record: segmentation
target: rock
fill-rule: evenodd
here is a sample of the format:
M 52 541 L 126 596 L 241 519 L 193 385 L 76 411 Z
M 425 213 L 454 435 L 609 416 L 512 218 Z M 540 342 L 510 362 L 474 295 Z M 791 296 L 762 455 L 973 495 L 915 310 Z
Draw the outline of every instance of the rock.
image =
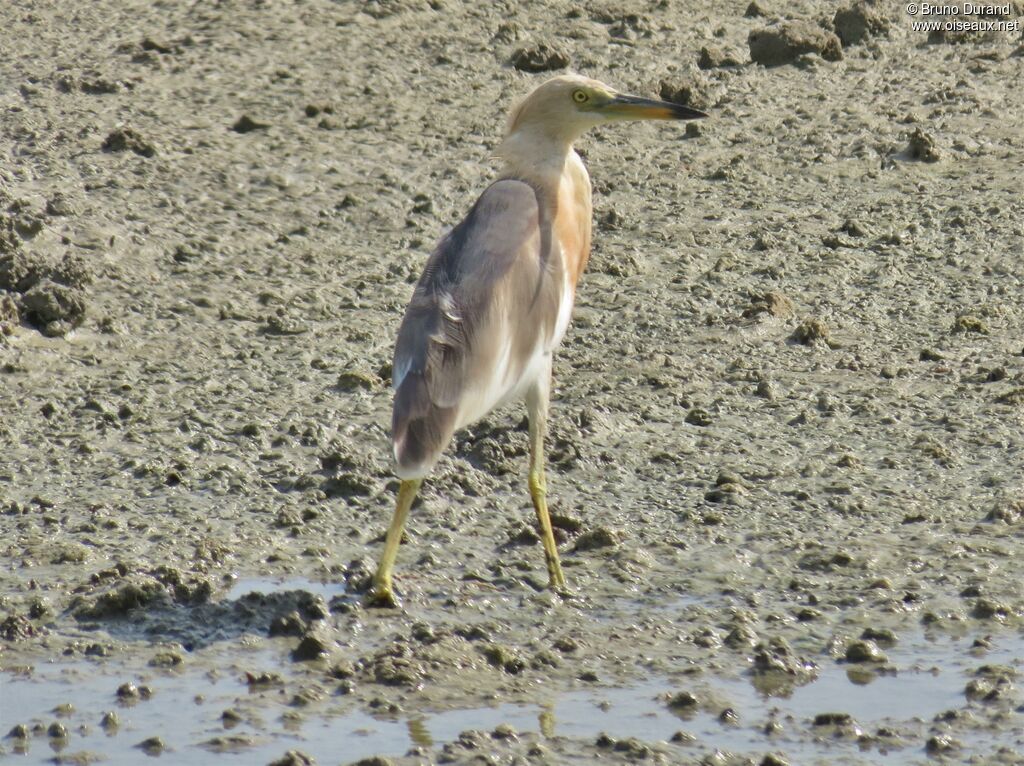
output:
M 522 47 L 516 50 L 511 57 L 510 62 L 514 68 L 520 71 L 535 73 L 561 69 L 569 66 L 570 58 L 568 54 L 559 48 L 544 42 L 540 42 L 528 47 Z
M 819 55 L 827 61 L 837 61 L 842 59 L 842 44 L 836 35 L 821 28 L 809 21 L 797 20 L 778 23 L 752 31 L 747 38 L 752 62 L 768 67 L 773 67 L 794 63 L 800 56 L 811 53 Z
M 867 3 L 863 1 L 838 9 L 833 19 L 833 25 L 836 34 L 844 47 L 859 44 L 872 37 L 888 34 L 890 26 L 888 19 L 883 16 Z
M 150 158 L 156 155 L 157 151 L 154 145 L 131 127 L 123 127 L 114 130 L 105 138 L 101 147 L 104 152 L 113 153 L 131 151 L 140 156 Z

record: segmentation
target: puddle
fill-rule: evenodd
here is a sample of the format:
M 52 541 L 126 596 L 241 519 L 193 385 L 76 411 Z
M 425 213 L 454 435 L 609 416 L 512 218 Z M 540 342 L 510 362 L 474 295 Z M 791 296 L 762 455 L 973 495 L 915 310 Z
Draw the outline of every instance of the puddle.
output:
M 304 591 L 316 596 L 321 596 L 328 605 L 332 598 L 344 596 L 346 592 L 346 587 L 344 583 L 327 582 L 312 580 L 304 578 L 282 577 L 246 577 L 235 580 L 227 593 L 223 598 L 230 601 L 236 600 L 250 593 L 255 593 L 267 595 L 271 594 L 294 591 Z
M 33 735 L 21 752 L 15 739 L 2 740 L 2 747 L 25 764 L 50 762 L 56 753 L 93 753 L 112 766 L 140 763 L 143 752 L 136 746 L 149 737 L 160 736 L 167 745 L 163 762 L 245 764 L 269 762 L 289 749 L 300 749 L 323 763 L 347 762 L 372 755 L 401 756 L 412 746 L 441 747 L 467 729 L 491 730 L 500 723 L 545 737 L 569 737 L 591 744 L 601 731 L 615 738 L 635 737 L 646 742 L 665 741 L 680 730 L 696 736 L 694 744 L 678 748 L 690 758 L 717 748 L 758 757 L 769 750 L 783 753 L 794 763 L 929 763 L 923 748 L 936 713 L 980 705 L 966 701 L 963 687 L 982 664 L 1002 664 L 1024 673 L 1024 636 L 996 635 L 993 650 L 972 656 L 970 638 L 919 638 L 886 650 L 896 673 L 853 682 L 847 672 L 852 666 L 824 661 L 817 681 L 771 696 L 759 692 L 747 676 L 731 679 L 700 675 L 683 683 L 660 678 L 623 688 L 586 689 L 538 699 L 535 704 L 510 704 L 384 719 L 355 711 L 341 698 L 330 698 L 315 710 L 305 711 L 289 706 L 290 694 L 277 687 L 252 689 L 245 683 L 245 670 L 273 670 L 283 663 L 279 650 L 209 647 L 191 654 L 180 671 L 126 666 L 120 661 L 70 661 L 38 666 L 30 676 L 0 673 L 0 737 L 17 723 L 47 727 L 60 719 L 70 733 L 66 741 Z M 908 734 L 910 744 L 902 749 L 861 751 L 855 740 L 816 735 L 809 720 L 821 712 L 849 712 L 867 734 L 885 725 Z M 1015 712 L 996 730 L 958 731 L 953 735 L 965 744 L 957 758 L 992 755 L 999 746 L 1024 751 L 1024 715 Z M 707 702 L 693 716 L 677 716 L 664 704 L 664 694 L 688 689 Z M 115 689 L 127 680 L 152 687 L 153 697 L 130 706 L 118 705 Z M 121 725 L 108 733 L 98 723 L 106 710 L 116 711 Z M 250 741 L 214 751 L 211 739 L 244 736 Z M 241 721 L 228 729 L 220 716 L 229 707 L 241 713 Z M 237 586 L 245 593 L 258 586 L 280 587 L 281 582 L 249 580 Z M 783 732 L 769 739 L 763 725 L 772 718 L 783 723 Z M 717 715 L 727 706 L 736 712 L 738 723 L 721 723 Z M 337 595 L 340 589 L 325 584 L 318 584 L 320 595 Z M 54 709 L 69 702 L 75 711 L 59 718 Z

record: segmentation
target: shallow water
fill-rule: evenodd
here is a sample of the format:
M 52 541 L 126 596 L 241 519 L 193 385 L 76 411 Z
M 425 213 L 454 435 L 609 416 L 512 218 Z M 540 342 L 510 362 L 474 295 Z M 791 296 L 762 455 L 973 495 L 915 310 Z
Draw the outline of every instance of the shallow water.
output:
M 197 763 L 266 763 L 289 749 L 299 749 L 323 763 L 345 762 L 374 754 L 400 756 L 413 746 L 441 747 L 467 729 L 490 730 L 502 723 L 546 738 L 563 737 L 592 741 L 602 732 L 616 738 L 634 737 L 645 742 L 666 741 L 680 730 L 696 737 L 680 751 L 692 754 L 718 749 L 755 755 L 772 750 L 800 763 L 871 762 L 906 764 L 928 761 L 922 746 L 862 751 L 855 737 L 807 736 L 810 719 L 822 712 L 847 712 L 856 719 L 856 732 L 873 733 L 882 725 L 909 733 L 913 742 L 923 743 L 937 713 L 977 705 L 966 700 L 964 686 L 978 666 L 997 663 L 1024 670 L 1024 636 L 996 635 L 991 651 L 971 652 L 972 638 L 917 635 L 888 650 L 888 672 L 847 675 L 853 666 L 825 661 L 815 682 L 761 693 L 746 675 L 731 679 L 702 675 L 683 684 L 662 676 L 626 687 L 581 689 L 529 703 L 436 712 L 409 712 L 390 718 L 376 718 L 345 704 L 344 697 L 330 697 L 326 704 L 307 711 L 289 704 L 292 694 L 277 686 L 249 687 L 245 672 L 281 668 L 280 646 L 249 649 L 211 647 L 189 654 L 180 670 L 126 665 L 118 659 L 56 661 L 27 670 L 3 673 L 0 727 L 5 734 L 14 724 L 39 725 L 43 731 L 26 740 L 4 739 L 4 751 L 19 755 L 17 763 L 44 763 L 59 753 L 93 752 L 110 764 L 137 764 L 143 752 L 138 743 L 158 735 L 166 742 L 163 761 Z M 990 754 L 1002 745 L 1018 752 L 1024 748 L 1024 733 L 1018 724 L 965 739 L 961 757 Z M 666 694 L 691 689 L 702 703 L 693 715 L 678 716 L 665 704 Z M 122 705 L 115 691 L 126 680 L 152 688 L 151 698 Z M 116 711 L 121 725 L 107 732 L 99 725 L 103 711 Z M 70 736 L 60 741 L 44 733 L 57 720 L 66 726 Z M 769 719 L 782 723 L 782 730 L 770 738 L 762 730 Z M 220 716 L 228 707 L 239 713 L 239 722 L 228 726 Z M 736 723 L 721 723 L 718 716 L 727 706 L 737 714 Z M 258 589 L 256 580 L 235 587 L 242 594 Z M 298 587 L 292 582 L 268 581 L 259 587 Z M 74 712 L 59 717 L 56 707 L 70 703 Z
M 250 593 L 269 594 L 290 591 L 304 591 L 316 596 L 321 596 L 327 604 L 335 597 L 343 596 L 346 591 L 344 583 L 319 581 L 303 578 L 260 577 L 243 577 L 234 581 L 223 598 L 227 600 L 236 600 Z

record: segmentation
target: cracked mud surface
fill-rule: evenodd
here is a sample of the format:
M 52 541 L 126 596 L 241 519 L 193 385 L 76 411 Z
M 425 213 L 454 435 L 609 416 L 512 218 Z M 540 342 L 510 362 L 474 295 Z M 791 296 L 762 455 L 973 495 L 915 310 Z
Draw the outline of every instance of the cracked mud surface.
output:
M 831 2 L 789 3 L 786 31 L 743 3 L 541 3 L 522 10 L 394 0 L 362 4 L 314 0 L 298 3 L 5 5 L 0 180 L 0 737 L 0 759 L 136 762 L 140 751 L 187 763 L 353 762 L 606 763 L 1023 763 L 1021 553 L 1024 541 L 1024 235 L 1019 31 L 968 35 L 914 33 L 902 9 L 864 6 L 837 19 Z M 659 123 L 600 128 L 580 142 L 595 188 L 595 249 L 555 368 L 547 481 L 571 598 L 550 595 L 525 483 L 526 441 L 521 408 L 508 408 L 459 435 L 415 506 L 396 572 L 402 610 L 364 610 L 358 593 L 376 558 L 396 493 L 388 452 L 390 354 L 395 331 L 419 270 L 440 233 L 460 218 L 495 171 L 491 158 L 512 100 L 548 75 L 516 71 L 556 66 L 567 58 L 572 68 L 630 92 L 684 99 L 713 115 L 694 128 Z M 750 63 L 752 35 L 773 57 L 768 68 Z

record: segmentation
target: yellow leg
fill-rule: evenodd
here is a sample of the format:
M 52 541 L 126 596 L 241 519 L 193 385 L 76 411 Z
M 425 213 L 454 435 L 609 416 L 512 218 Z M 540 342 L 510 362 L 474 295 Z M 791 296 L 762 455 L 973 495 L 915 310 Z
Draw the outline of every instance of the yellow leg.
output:
M 377 571 L 373 579 L 372 588 L 367 600 L 369 604 L 374 606 L 397 607 L 399 603 L 392 590 L 392 573 L 401 539 L 409 511 L 423 479 L 409 479 L 401 482 L 395 510 L 386 536 L 385 545 Z
M 530 437 L 530 456 L 529 485 L 531 497 L 540 526 L 549 577 L 549 588 L 554 589 L 564 588 L 565 582 L 553 533 L 546 500 L 546 483 L 544 469 L 544 444 L 548 399 L 549 374 L 541 376 L 540 381 L 527 396 L 527 405 L 529 413 Z

